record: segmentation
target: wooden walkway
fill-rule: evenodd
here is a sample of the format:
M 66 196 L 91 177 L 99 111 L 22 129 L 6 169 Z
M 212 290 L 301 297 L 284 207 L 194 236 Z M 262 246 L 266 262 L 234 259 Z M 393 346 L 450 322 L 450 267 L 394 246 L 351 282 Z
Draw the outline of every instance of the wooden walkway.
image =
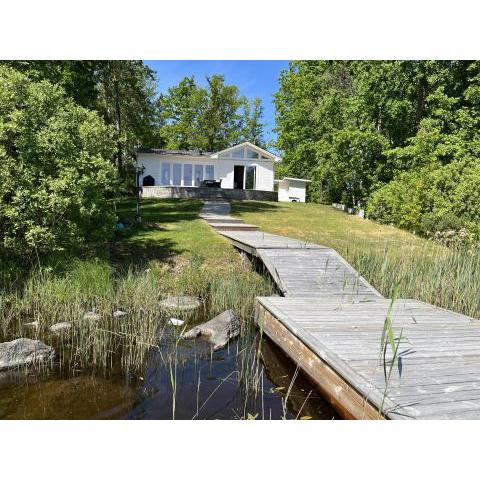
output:
M 398 360 L 392 367 L 389 379 L 385 382 L 385 368 L 390 371 L 392 352 L 388 348 L 385 365 L 381 359 L 380 350 L 383 326 L 392 302 L 384 298 L 333 249 L 267 233 L 244 231 L 221 231 L 236 247 L 261 259 L 284 296 L 280 297 L 261 297 L 257 299 L 256 320 L 262 330 L 290 356 L 312 380 L 323 394 L 345 418 L 436 419 L 480 419 L 480 324 L 477 320 L 415 300 L 400 299 L 393 302 L 391 317 L 396 338 L 401 337 Z

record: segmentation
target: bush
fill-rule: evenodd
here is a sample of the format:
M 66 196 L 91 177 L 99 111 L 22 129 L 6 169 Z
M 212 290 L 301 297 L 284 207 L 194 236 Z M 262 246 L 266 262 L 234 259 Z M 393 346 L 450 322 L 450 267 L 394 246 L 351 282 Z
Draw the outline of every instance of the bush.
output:
M 114 221 L 113 211 L 107 200 L 116 182 L 116 173 L 110 162 L 115 148 L 112 132 L 95 113 L 76 105 L 61 88 L 45 81 L 35 82 L 18 72 L 6 67 L 0 68 L 0 254 L 27 258 L 59 251 L 69 251 L 92 246 L 104 241 L 111 234 Z
M 438 232 L 449 232 L 447 236 L 451 237 L 462 232 L 462 238 L 478 240 L 480 236 L 480 165 L 474 162 L 465 160 L 453 162 L 444 166 L 422 168 L 411 172 L 401 174 L 393 181 L 374 192 L 369 199 L 367 210 L 368 216 L 383 223 L 388 223 L 420 233 L 430 237 L 443 238 Z

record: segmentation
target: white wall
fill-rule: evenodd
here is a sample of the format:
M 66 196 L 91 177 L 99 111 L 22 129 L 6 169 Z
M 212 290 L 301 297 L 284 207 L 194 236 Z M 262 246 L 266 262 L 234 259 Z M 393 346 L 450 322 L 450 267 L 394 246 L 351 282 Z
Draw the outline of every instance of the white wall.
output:
M 304 203 L 306 198 L 306 183 L 304 182 L 292 180 L 280 180 L 278 187 L 278 201 L 290 202 L 294 199 L 298 199 L 297 201 Z
M 194 169 L 194 165 L 203 165 L 205 174 L 205 165 L 214 165 L 214 180 L 221 180 L 221 188 L 233 188 L 234 165 L 256 166 L 256 190 L 273 191 L 274 183 L 274 164 L 273 160 L 259 160 L 257 159 L 247 160 L 228 158 L 192 157 L 167 156 L 148 153 L 138 153 L 138 166 L 145 166 L 145 171 L 143 175 L 140 179 L 140 186 L 143 182 L 143 177 L 150 175 L 155 179 L 155 186 L 161 185 L 161 166 L 162 162 L 182 164 L 182 177 L 181 186 L 185 186 L 183 180 L 183 164 L 192 164 Z M 170 166 L 171 172 L 174 167 Z

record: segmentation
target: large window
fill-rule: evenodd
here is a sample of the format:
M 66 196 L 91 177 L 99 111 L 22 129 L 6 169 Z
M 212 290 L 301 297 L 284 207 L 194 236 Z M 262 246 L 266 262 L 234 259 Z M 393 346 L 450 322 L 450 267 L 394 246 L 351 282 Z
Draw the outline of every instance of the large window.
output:
M 238 148 L 240 149 L 233 150 L 232 153 L 232 158 L 244 158 L 244 149 L 242 148 Z
M 195 186 L 200 186 L 200 185 L 203 180 L 203 165 L 195 165 L 194 169 L 195 175 L 194 177 L 195 181 Z
M 257 159 L 259 158 L 259 154 L 253 150 L 247 149 L 247 158 L 252 159 Z
M 192 164 L 184 164 L 183 169 L 183 185 L 186 186 L 192 186 L 192 177 L 193 179 L 192 170 L 193 169 Z
M 208 180 L 213 180 L 215 179 L 214 174 L 214 166 L 212 165 L 206 165 L 205 168 L 205 179 Z
M 170 163 L 162 162 L 161 173 L 161 184 L 164 185 L 170 185 Z
M 181 185 L 182 169 L 182 165 L 178 163 L 174 163 L 172 166 L 172 175 L 173 185 L 179 186 Z
M 256 170 L 256 166 L 248 166 L 246 167 L 245 178 L 245 189 L 255 189 Z

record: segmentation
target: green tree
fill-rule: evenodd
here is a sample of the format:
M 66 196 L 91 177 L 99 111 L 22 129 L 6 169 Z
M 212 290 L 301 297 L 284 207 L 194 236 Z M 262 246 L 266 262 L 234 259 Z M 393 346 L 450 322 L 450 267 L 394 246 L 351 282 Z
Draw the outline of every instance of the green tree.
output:
M 160 145 L 158 109 L 156 102 L 155 73 L 141 61 L 7 61 L 3 63 L 29 76 L 34 81 L 46 80 L 61 87 L 77 104 L 98 112 L 106 122 L 115 128 L 117 149 L 112 159 L 121 175 L 126 174 L 125 167 L 132 168 L 134 161 L 134 146 L 139 145 Z
M 408 169 L 417 168 L 434 163 L 444 165 L 457 158 L 460 144 L 453 141 L 452 134 L 457 131 L 460 119 L 457 115 L 469 105 L 465 91 L 471 84 L 476 62 L 435 61 L 292 61 L 287 70 L 281 73 L 279 91 L 275 94 L 278 146 L 283 154 L 286 169 L 293 175 L 309 178 L 313 181 L 310 190 L 313 199 L 319 201 L 343 201 L 353 204 L 360 202 L 365 203 L 372 192 Z
M 70 97 L 78 104 L 84 107 L 92 109 L 95 107 L 97 96 L 95 74 L 101 61 L 69 60 L 22 60 L 20 61 L 6 61 L 0 62 L 17 70 L 29 76 L 32 80 L 36 81 L 47 80 L 53 84 L 61 86 Z
M 0 65 L 0 253 L 25 259 L 58 251 L 71 251 L 95 245 L 104 241 L 111 235 L 114 219 L 112 208 L 106 201 L 116 183 L 115 171 L 110 160 L 115 150 L 114 133 L 97 114 L 77 105 L 65 93 L 63 89 L 44 80 L 37 82 L 17 71 Z
M 191 77 L 186 77 L 180 81 L 178 85 L 169 88 L 167 93 L 160 96 L 158 103 L 162 125 L 160 135 L 166 148 L 189 150 L 198 148 L 199 142 L 198 137 L 201 136 L 199 121 L 206 104 L 206 92 L 197 85 L 193 76 Z
M 135 145 L 157 145 L 159 140 L 158 133 L 158 121 L 156 105 L 156 89 L 154 72 L 141 61 L 103 61 L 97 65 L 95 76 L 97 94 L 96 109 L 109 124 L 115 127 L 117 148 L 115 156 L 118 172 L 123 176 L 125 158 L 129 159 L 129 167 L 133 165 Z
M 262 122 L 264 110 L 260 97 L 255 97 L 252 102 L 245 100 L 243 107 L 243 118 L 244 130 L 242 136 L 242 141 L 248 141 L 262 148 L 266 147 L 263 137 L 264 124 Z
M 263 110 L 260 100 L 256 99 L 251 103 L 241 95 L 237 86 L 225 84 L 224 75 L 214 75 L 206 78 L 206 87 L 199 86 L 194 77 L 186 77 L 177 85 L 170 88 L 166 94 L 159 99 L 160 119 L 160 135 L 164 143 L 168 148 L 179 149 L 198 149 L 206 151 L 218 151 L 245 140 L 249 140 L 258 144 L 263 144 L 263 125 L 261 121 Z

